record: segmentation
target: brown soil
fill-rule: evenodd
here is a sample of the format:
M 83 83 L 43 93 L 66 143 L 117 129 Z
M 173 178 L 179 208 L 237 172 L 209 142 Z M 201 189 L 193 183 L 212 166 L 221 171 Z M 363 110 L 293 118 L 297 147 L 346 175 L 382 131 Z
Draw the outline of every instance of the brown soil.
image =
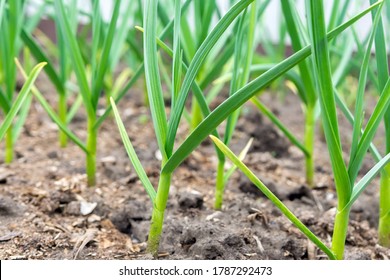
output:
M 34 103 L 23 132 L 16 145 L 17 159 L 10 165 L 0 164 L 0 259 L 148 259 L 152 257 L 145 252 L 151 212 L 151 204 L 127 157 L 115 123 L 112 119 L 107 120 L 100 130 L 98 162 L 97 187 L 87 188 L 83 154 L 72 142 L 64 149 L 58 148 L 57 129 L 39 105 Z M 226 189 L 223 211 L 213 211 L 216 158 L 211 141 L 206 141 L 176 171 L 173 178 L 160 250 L 160 259 L 327 259 L 324 255 L 302 234 L 238 171 L 233 175 Z M 332 232 L 336 201 L 334 187 L 325 143 L 318 138 L 316 145 L 316 187 L 310 191 L 304 184 L 304 158 L 298 149 L 294 147 L 263 117 L 251 106 L 247 105 L 231 146 L 236 153 L 243 148 L 250 137 L 254 137 L 254 143 L 245 161 L 272 191 L 314 232 L 329 245 Z M 389 259 L 390 251 L 377 245 L 376 231 L 378 214 L 378 182 L 376 179 L 358 200 L 353 208 L 346 245 L 346 259 Z M 133 91 L 120 103 L 120 111 L 134 145 L 153 184 L 158 180 L 159 161 L 156 157 L 157 146 L 150 120 L 147 110 L 140 101 L 141 92 Z M 296 96 L 290 95 L 282 102 L 268 92 L 263 98 L 291 129 L 302 135 L 302 115 Z M 80 112 L 70 127 L 80 136 L 84 137 L 85 118 Z M 187 130 L 184 126 L 179 133 L 179 141 L 183 140 Z M 347 142 L 349 125 L 342 122 Z M 369 168 L 373 162 L 369 159 L 364 168 Z M 0 159 L 4 149 L 1 145 Z

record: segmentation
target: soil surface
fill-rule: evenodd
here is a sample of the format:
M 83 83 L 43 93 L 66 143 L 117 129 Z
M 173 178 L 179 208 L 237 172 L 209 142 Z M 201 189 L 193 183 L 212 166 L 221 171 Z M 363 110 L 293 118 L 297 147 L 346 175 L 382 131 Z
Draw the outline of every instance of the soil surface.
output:
M 85 159 L 80 149 L 71 142 L 66 148 L 59 148 L 57 128 L 38 104 L 33 102 L 28 120 L 16 145 L 16 160 L 10 165 L 0 164 L 0 259 L 151 259 L 146 252 L 146 243 L 151 214 L 151 203 L 127 157 L 115 121 L 109 118 L 99 131 L 97 186 L 87 188 L 84 163 Z M 214 211 L 213 200 L 217 160 L 211 142 L 207 139 L 174 173 L 166 215 L 159 259 L 326 259 L 325 255 L 320 251 L 293 225 L 237 170 L 231 178 L 226 188 L 223 211 Z M 307 226 L 325 242 L 329 245 L 331 239 L 336 201 L 334 186 L 325 143 L 318 134 L 316 145 L 316 184 L 313 190 L 306 188 L 304 176 L 304 157 L 268 120 L 261 116 L 251 104 L 247 104 L 240 119 L 231 147 L 238 154 L 250 138 L 254 137 L 254 142 L 245 161 L 256 174 Z M 377 245 L 378 196 L 378 180 L 375 180 L 357 201 L 352 210 L 345 255 L 346 259 L 389 259 L 390 250 Z M 142 104 L 142 91 L 133 89 L 119 104 L 121 115 L 138 154 L 153 184 L 157 185 L 159 165 L 157 148 L 148 110 Z M 291 130 L 297 132 L 301 140 L 303 132 L 302 122 L 303 117 L 297 97 L 290 93 L 283 100 L 268 91 L 262 98 Z M 72 130 L 81 137 L 85 137 L 85 116 L 81 111 L 71 124 Z M 343 140 L 347 146 L 350 136 L 350 126 L 342 120 Z M 42 91 L 47 96 L 54 96 L 50 88 L 41 80 Z M 179 131 L 178 142 L 183 140 L 188 131 L 185 124 Z M 362 171 L 367 171 L 374 163 L 369 157 Z M 1 143 L 0 158 L 3 159 L 4 143 Z

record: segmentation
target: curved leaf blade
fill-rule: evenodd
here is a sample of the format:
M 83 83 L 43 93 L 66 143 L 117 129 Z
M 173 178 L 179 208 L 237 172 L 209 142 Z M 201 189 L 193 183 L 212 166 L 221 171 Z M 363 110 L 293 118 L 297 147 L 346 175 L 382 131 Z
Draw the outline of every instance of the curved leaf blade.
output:
M 114 101 L 112 97 L 110 99 L 111 104 L 119 131 L 124 145 L 129 158 L 132 163 L 135 170 L 149 196 L 153 204 L 156 198 L 156 192 L 147 175 L 138 157 L 128 136 L 125 128 L 118 111 Z
M 313 62 L 319 88 L 319 97 L 321 108 L 323 126 L 329 154 L 330 156 L 337 194 L 338 202 L 338 206 L 342 208 L 348 203 L 352 190 L 351 184 L 346 165 L 343 158 L 336 108 L 330 64 L 328 42 L 326 39 L 326 28 L 325 24 L 323 2 L 321 1 L 307 1 L 308 7 L 308 20 L 311 32 L 312 42 Z
M 37 98 L 41 105 L 48 114 L 50 118 L 54 121 L 63 132 L 77 145 L 86 153 L 88 153 L 88 151 L 86 147 L 82 141 L 72 132 L 70 131 L 66 125 L 66 124 L 62 123 L 61 119 L 58 116 L 54 111 L 46 100 L 36 87 L 33 85 L 31 89 L 32 92 L 36 98 Z M 17 59 L 16 61 L 16 65 L 24 78 L 27 79 L 27 75 L 24 70 L 19 61 Z
M 150 106 L 151 113 L 158 145 L 164 161 L 168 159 L 165 147 L 167 136 L 167 118 L 166 114 L 160 75 L 158 68 L 158 62 L 156 38 L 157 18 L 157 13 L 158 1 L 154 0 L 145 0 L 144 15 L 144 20 L 145 32 L 143 37 L 144 43 L 144 54 L 145 76 Z
M 95 111 L 92 105 L 91 98 L 91 90 L 88 84 L 88 80 L 87 78 L 81 51 L 75 36 L 72 30 L 71 25 L 67 16 L 64 4 L 62 0 L 55 0 L 55 9 L 61 31 L 65 35 L 63 36 L 68 47 L 70 56 L 77 79 L 79 84 L 80 92 L 83 98 L 83 102 L 86 109 L 88 115 L 94 115 Z
M 3 122 L 0 127 L 0 141 L 4 136 L 21 107 L 32 87 L 35 81 L 43 67 L 47 64 L 46 62 L 42 62 L 35 66 L 32 70 L 26 81 L 23 86 L 19 94 L 12 105 Z
M 42 50 L 30 34 L 29 34 L 23 29 L 21 33 L 21 37 L 24 43 L 29 49 L 37 61 L 45 61 L 48 63 L 44 69 L 44 71 L 50 79 L 56 88 L 58 93 L 61 94 L 65 92 L 64 85 L 61 81 L 61 80 L 56 70 L 54 69 L 53 64 L 50 60 L 44 53 Z
M 381 94 L 372 114 L 369 119 L 365 128 L 363 134 L 360 139 L 357 149 L 355 158 L 350 162 L 349 168 L 355 177 L 362 163 L 362 159 L 363 159 L 370 145 L 378 127 L 390 104 L 390 77 L 383 91 Z
M 316 245 L 325 253 L 327 254 L 330 259 L 334 259 L 335 257 L 331 250 L 314 234 L 286 207 L 284 203 L 277 198 L 256 176 L 227 146 L 221 141 L 217 138 L 213 136 L 209 136 L 212 140 L 229 159 L 238 167 L 253 184 L 269 199 L 298 229 Z
M 374 166 L 354 187 L 351 197 L 351 198 L 347 205 L 345 206 L 346 208 L 352 206 L 353 204 L 364 190 L 375 177 L 378 173 L 382 171 L 382 170 L 390 161 L 390 153 L 384 157 L 376 164 Z

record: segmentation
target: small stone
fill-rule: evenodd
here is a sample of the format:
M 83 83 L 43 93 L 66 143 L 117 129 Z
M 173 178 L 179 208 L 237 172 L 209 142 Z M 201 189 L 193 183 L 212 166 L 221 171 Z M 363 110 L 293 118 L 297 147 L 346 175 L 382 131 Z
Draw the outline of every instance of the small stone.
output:
M 327 192 L 326 197 L 325 199 L 328 201 L 331 201 L 335 199 L 335 195 L 332 193 L 328 193 Z
M 194 208 L 201 209 L 203 205 L 204 201 L 203 196 L 198 192 L 194 190 L 190 190 L 192 191 L 184 191 L 180 193 L 179 194 L 179 200 L 178 198 L 179 207 L 184 210 L 187 209 Z
M 0 174 L 0 184 L 6 184 L 7 182 L 7 178 L 8 174 Z
M 47 157 L 51 159 L 55 159 L 58 158 L 58 153 L 55 151 L 50 151 L 47 155 Z
M 162 160 L 162 155 L 160 150 L 156 150 L 155 153 L 155 158 L 160 161 Z
M 70 215 L 80 215 L 80 202 L 78 201 L 72 201 L 68 203 L 66 207 L 65 212 Z
M 217 211 L 211 214 L 206 217 L 206 221 L 212 221 L 210 220 L 217 221 L 220 219 L 217 217 L 220 217 L 222 213 L 219 211 Z
M 99 160 L 103 163 L 115 164 L 117 160 L 116 161 L 116 157 L 112 156 L 107 156 L 102 158 Z
M 54 174 L 58 172 L 58 167 L 56 166 L 51 166 L 46 169 L 51 173 Z
M 95 193 L 101 196 L 103 193 L 104 192 L 100 189 L 102 188 L 95 188 Z
M 88 223 L 92 223 L 99 222 L 101 221 L 101 217 L 97 215 L 94 214 L 90 215 L 87 219 Z
M 91 214 L 95 208 L 96 208 L 97 204 L 96 202 L 91 203 L 86 201 L 81 201 L 80 206 L 80 213 L 85 216 Z

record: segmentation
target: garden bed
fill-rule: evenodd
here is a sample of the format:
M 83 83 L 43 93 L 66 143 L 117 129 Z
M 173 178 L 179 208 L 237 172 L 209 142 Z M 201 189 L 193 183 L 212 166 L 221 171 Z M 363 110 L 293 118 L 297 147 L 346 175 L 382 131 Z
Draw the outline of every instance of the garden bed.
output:
M 85 171 L 85 156 L 72 142 L 65 148 L 59 148 L 57 128 L 38 104 L 34 103 L 23 132 L 16 145 L 17 159 L 9 165 L 0 164 L 0 259 L 149 259 L 153 257 L 146 252 L 146 243 L 151 215 L 151 202 L 130 164 L 114 120 L 109 118 L 101 127 L 98 146 L 98 170 L 96 187 L 87 187 Z M 174 172 L 165 219 L 163 234 L 159 254 L 159 259 L 327 259 L 325 255 L 320 251 L 267 199 L 238 171 L 233 175 L 226 188 L 224 205 L 222 211 L 214 211 L 213 203 L 217 159 L 211 141 L 207 140 Z M 315 150 L 316 160 L 315 188 L 311 190 L 305 186 L 304 155 L 286 140 L 269 121 L 260 115 L 256 109 L 248 104 L 239 123 L 231 147 L 236 153 L 243 148 L 251 136 L 254 142 L 245 161 L 263 181 L 312 231 L 329 245 L 331 239 L 335 214 L 336 198 L 326 145 L 318 135 Z M 390 250 L 377 245 L 378 199 L 378 180 L 374 180 L 353 206 L 346 244 L 345 259 L 389 259 Z M 157 184 L 159 165 L 156 143 L 148 109 L 142 105 L 142 91 L 133 90 L 120 102 L 119 107 L 124 123 L 147 173 L 153 184 Z M 301 125 L 303 118 L 297 97 L 289 93 L 284 101 L 279 99 L 271 93 L 266 93 L 263 99 L 289 128 L 301 137 L 303 133 Z M 85 116 L 80 112 L 70 126 L 80 136 L 85 136 Z M 343 135 L 350 135 L 351 127 L 341 121 Z M 183 140 L 189 128 L 182 127 L 177 141 Z M 45 87 L 46 81 L 40 78 L 42 92 L 47 93 L 53 89 Z M 366 161 L 362 171 L 366 172 L 374 162 Z

